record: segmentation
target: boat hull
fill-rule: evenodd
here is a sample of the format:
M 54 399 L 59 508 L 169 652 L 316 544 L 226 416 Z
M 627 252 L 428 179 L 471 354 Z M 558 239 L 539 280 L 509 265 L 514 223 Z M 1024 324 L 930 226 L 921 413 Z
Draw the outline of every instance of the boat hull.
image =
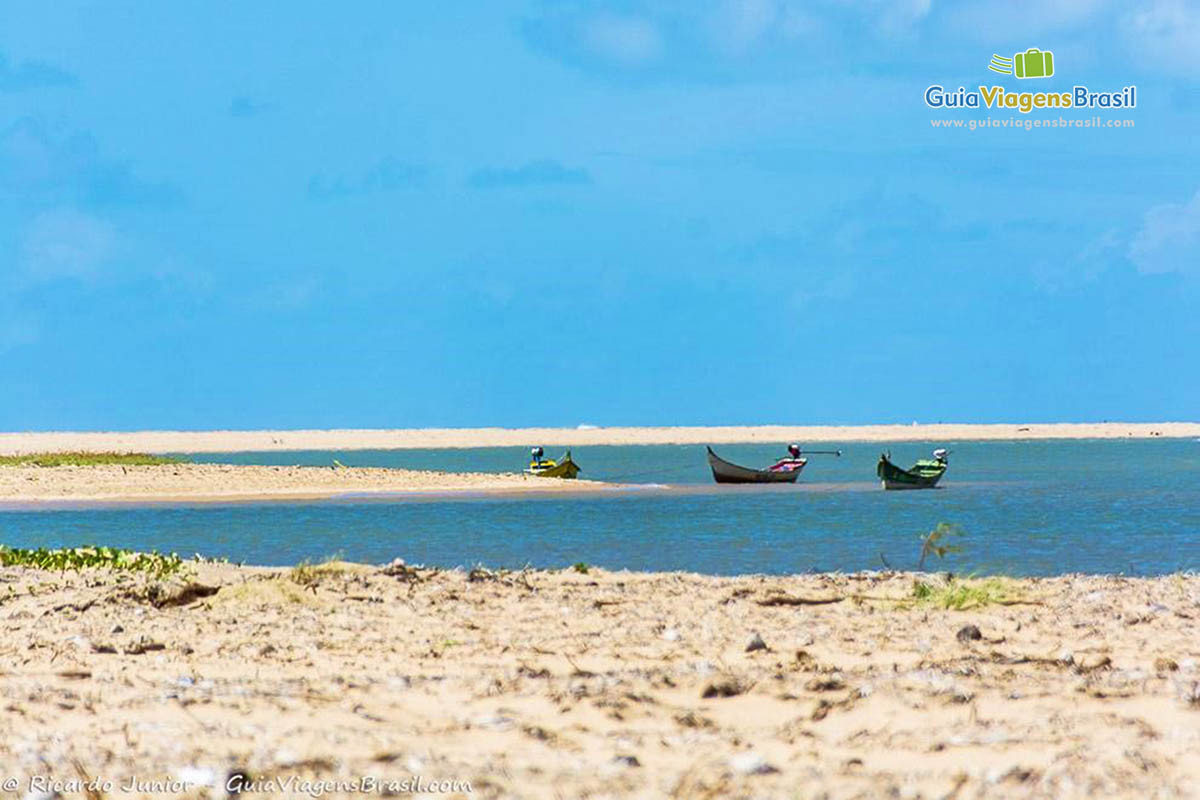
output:
M 525 474 L 538 477 L 569 479 L 575 479 L 581 470 L 579 466 L 572 460 L 571 454 L 569 450 L 557 463 L 552 461 L 544 466 L 532 466 L 525 470 Z
M 776 483 L 795 483 L 804 465 L 793 470 L 783 471 L 757 470 L 743 467 L 724 460 L 715 454 L 710 447 L 707 448 L 708 460 L 715 482 L 721 484 L 753 484 Z
M 938 464 L 920 463 L 911 470 L 906 470 L 895 465 L 885 455 L 881 455 L 877 468 L 877 474 L 884 490 L 931 489 L 935 488 L 945 472 L 948 465 L 943 461 Z

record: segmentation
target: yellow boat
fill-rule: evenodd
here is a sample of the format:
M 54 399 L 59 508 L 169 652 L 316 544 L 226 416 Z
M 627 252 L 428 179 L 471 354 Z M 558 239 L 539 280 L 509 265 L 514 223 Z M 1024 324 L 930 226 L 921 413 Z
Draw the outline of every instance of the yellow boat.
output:
M 525 470 L 525 474 L 541 477 L 547 477 L 567 479 L 575 479 L 581 470 L 578 465 L 573 461 L 569 449 L 558 461 L 543 458 L 544 452 L 540 446 L 531 449 L 532 458 L 529 468 Z

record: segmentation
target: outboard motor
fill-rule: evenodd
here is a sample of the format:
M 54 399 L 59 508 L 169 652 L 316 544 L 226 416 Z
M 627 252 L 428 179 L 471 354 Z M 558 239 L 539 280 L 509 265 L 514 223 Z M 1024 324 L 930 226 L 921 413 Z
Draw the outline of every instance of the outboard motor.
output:
M 947 462 L 948 450 L 942 448 L 934 450 L 933 455 L 936 460 L 940 462 Z
M 801 454 L 800 448 L 798 444 L 789 444 L 787 449 L 791 456 L 796 459 L 800 458 Z
M 534 461 L 540 461 L 544 454 L 543 447 L 539 446 L 531 448 L 531 456 Z

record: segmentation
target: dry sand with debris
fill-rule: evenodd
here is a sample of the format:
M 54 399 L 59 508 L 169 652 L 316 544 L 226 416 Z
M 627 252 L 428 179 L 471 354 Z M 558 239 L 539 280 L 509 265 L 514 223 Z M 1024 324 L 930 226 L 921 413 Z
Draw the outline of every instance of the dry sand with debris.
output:
M 180 463 L 148 466 L 97 465 L 44 467 L 28 466 L 0 466 L 0 502 L 18 503 L 52 501 L 221 501 L 238 500 L 326 498 L 344 495 L 425 493 L 430 494 L 487 493 L 585 492 L 614 489 L 617 485 L 593 481 L 540 478 L 516 474 L 460 473 L 355 467 L 339 468 Z
M 0 433 L 0 455 L 84 450 L 171 453 L 261 451 L 495 447 L 680 444 L 717 444 L 763 442 L 875 442 L 1127 438 L 1200 438 L 1200 422 L 1133 423 L 1109 422 L 1103 423 L 951 424 L 893 424 L 850 426 L 810 426 L 788 425 L 683 427 L 601 427 L 508 429 L 504 428 L 450 429 L 236 431 L 50 432 Z
M 1199 577 L 1080 577 L 1015 581 L 1009 591 L 1023 602 L 955 612 L 911 604 L 913 574 L 728 578 L 616 572 L 467 573 L 341 565 L 298 571 L 203 564 L 189 578 L 207 590 L 148 590 L 144 580 L 99 572 L 49 574 L 13 567 L 0 569 L 0 778 L 17 777 L 21 788 L 0 796 L 23 796 L 31 774 L 113 781 L 189 781 L 187 796 L 220 796 L 230 773 L 248 775 L 265 797 L 272 779 L 295 790 L 366 777 L 379 782 L 469 780 L 472 797 L 1166 798 L 1195 796 L 1200 777 Z

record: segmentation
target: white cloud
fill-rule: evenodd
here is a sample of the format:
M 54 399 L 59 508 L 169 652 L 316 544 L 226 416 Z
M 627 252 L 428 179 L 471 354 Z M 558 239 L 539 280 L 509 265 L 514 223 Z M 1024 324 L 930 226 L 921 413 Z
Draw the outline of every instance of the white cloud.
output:
M 1127 246 L 1126 240 L 1117 229 L 1109 229 L 1098 237 L 1089 241 L 1071 258 L 1045 258 L 1034 263 L 1030 269 L 1036 285 L 1044 291 L 1052 294 L 1081 287 L 1095 280 L 1105 273 L 1113 262 L 1120 258 Z
M 290 279 L 268 287 L 268 294 L 271 305 L 281 310 L 290 311 L 297 311 L 308 307 L 319 294 L 320 282 L 317 278 L 310 276 Z
M 789 297 L 790 307 L 796 311 L 803 311 L 814 305 L 824 302 L 849 300 L 858 290 L 860 281 L 855 271 L 851 269 L 841 269 L 818 276 L 806 278 L 803 287 L 795 289 Z
M 1141 272 L 1150 274 L 1174 272 L 1185 273 L 1196 273 L 1200 264 L 1200 190 L 1185 204 L 1164 204 L 1149 209 L 1144 215 L 1142 227 L 1135 236 L 1129 248 L 1129 256 Z
M 994 42 L 1016 38 L 1022 41 L 1034 36 L 1089 28 L 1104 17 L 1113 0 L 978 0 L 955 7 L 948 17 L 951 27 L 979 41 Z M 1032 42 L 1029 46 L 1046 46 Z
M 797 7 L 786 9 L 779 20 L 779 29 L 786 39 L 810 38 L 820 35 L 826 28 L 825 24 L 819 17 L 805 9 Z
M 0 306 L 0 350 L 1 354 L 21 346 L 34 343 L 38 340 L 40 333 L 38 322 L 34 317 L 28 314 L 23 314 L 10 307 Z
M 1200 76 L 1200 4 L 1178 0 L 1153 0 L 1126 17 L 1122 27 L 1135 56 L 1144 62 L 1171 72 L 1191 77 Z
M 75 76 L 52 65 L 35 61 L 26 61 L 11 67 L 4 56 L 0 54 L 0 91 L 10 92 L 50 87 L 75 86 L 78 81 Z
M 129 163 L 110 159 L 103 154 L 96 138 L 88 132 L 77 132 L 65 135 L 33 118 L 25 118 L 0 129 L 0 197 L 12 197 L 24 205 L 64 206 L 95 208 L 106 206 L 169 208 L 177 206 L 185 198 L 181 188 L 171 183 L 143 180 Z
M 904 36 L 911 35 L 919 24 L 930 12 L 932 8 L 932 0 L 902 0 L 897 2 L 884 2 L 879 7 L 879 15 L 878 28 L 881 33 L 890 36 Z
M 657 28 L 651 21 L 640 17 L 629 17 L 610 15 L 600 15 L 587 20 L 584 26 L 584 42 L 594 53 L 623 64 L 634 65 L 649 61 L 661 54 L 662 40 Z
M 593 2 L 546 4 L 542 13 L 522 21 L 521 30 L 528 44 L 538 51 L 583 69 L 613 69 L 622 76 L 637 74 L 667 76 L 731 77 L 727 62 L 782 56 L 804 63 L 815 61 L 818 54 L 842 53 L 866 36 L 887 41 L 915 37 L 933 10 L 934 0 L 701 0 L 685 5 L 661 0 L 631 0 L 623 14 L 598 10 L 604 3 Z
M 777 0 L 726 0 L 718 6 L 712 20 L 712 30 L 714 39 L 719 48 L 728 52 L 737 53 L 744 51 L 754 45 L 770 31 L 780 18 L 781 10 Z
M 745 52 L 772 39 L 790 41 L 818 36 L 828 27 L 828 19 L 847 14 L 885 39 L 911 36 L 932 10 L 932 0 L 827 0 L 818 4 L 796 2 L 792 0 L 721 0 L 710 19 L 710 28 L 718 48 L 732 54 Z
M 85 278 L 93 276 L 113 252 L 117 238 L 114 229 L 106 222 L 70 209 L 60 209 L 39 214 L 32 220 L 22 245 L 22 260 L 26 273 L 36 280 L 47 280 L 64 277 Z

